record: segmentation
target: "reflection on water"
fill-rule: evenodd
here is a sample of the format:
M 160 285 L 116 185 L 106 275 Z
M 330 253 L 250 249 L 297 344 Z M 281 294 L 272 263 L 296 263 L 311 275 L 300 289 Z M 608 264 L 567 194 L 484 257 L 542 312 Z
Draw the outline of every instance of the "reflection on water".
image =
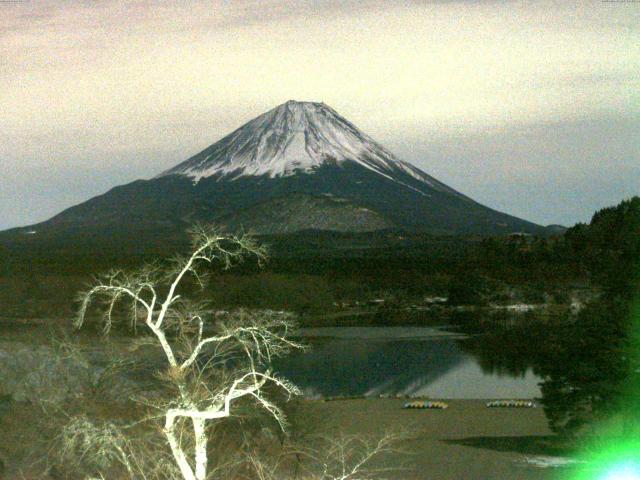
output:
M 464 337 L 437 328 L 354 328 L 344 327 L 337 329 L 316 329 L 304 332 L 306 341 L 312 348 L 307 352 L 294 355 L 280 360 L 276 366 L 279 372 L 302 388 L 306 395 L 314 397 L 399 395 L 422 396 L 445 398 L 532 398 L 540 396 L 539 379 L 530 368 L 518 369 L 516 375 L 485 368 L 477 357 L 463 349 Z

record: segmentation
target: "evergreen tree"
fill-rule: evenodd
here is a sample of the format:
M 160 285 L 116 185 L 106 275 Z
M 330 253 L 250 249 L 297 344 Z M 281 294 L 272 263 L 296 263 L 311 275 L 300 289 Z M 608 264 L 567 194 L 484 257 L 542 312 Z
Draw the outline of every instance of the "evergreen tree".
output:
M 549 356 L 550 361 L 542 367 L 545 379 L 542 384 L 543 404 L 552 428 L 558 432 L 573 433 L 583 426 L 608 415 L 621 412 L 628 420 L 637 416 L 638 406 L 638 379 L 640 370 L 640 319 L 634 301 L 639 291 L 638 272 L 640 253 L 640 197 L 635 197 L 617 206 L 601 210 L 594 215 L 589 226 L 580 224 L 566 231 L 565 238 L 577 262 L 583 266 L 593 281 L 602 291 L 600 297 L 585 308 L 573 322 L 563 328 L 552 347 L 553 351 Z

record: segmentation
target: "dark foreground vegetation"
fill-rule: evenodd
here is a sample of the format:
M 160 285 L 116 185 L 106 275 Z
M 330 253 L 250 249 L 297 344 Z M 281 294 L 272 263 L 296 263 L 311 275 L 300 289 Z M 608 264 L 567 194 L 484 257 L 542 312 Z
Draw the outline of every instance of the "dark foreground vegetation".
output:
M 441 237 L 397 231 L 382 231 L 364 234 L 305 232 L 284 236 L 270 236 L 258 238 L 269 250 L 269 261 L 261 268 L 250 260 L 232 271 L 215 274 L 203 295 L 221 308 L 240 306 L 288 310 L 308 317 L 384 305 L 387 311 L 425 303 L 425 297 L 448 297 L 450 305 L 479 305 L 517 303 L 547 303 L 568 304 L 575 297 L 589 296 L 591 284 L 582 265 L 576 262 L 577 254 L 564 236 L 541 238 L 523 235 L 494 238 L 466 237 Z M 156 238 L 127 238 L 126 232 L 114 232 L 108 240 L 77 237 L 67 239 L 26 237 L 0 238 L 0 316 L 18 318 L 64 318 L 72 314 L 75 307 L 74 295 L 94 274 L 114 267 L 133 268 L 147 262 L 169 257 L 188 248 L 185 238 L 168 238 L 161 242 Z

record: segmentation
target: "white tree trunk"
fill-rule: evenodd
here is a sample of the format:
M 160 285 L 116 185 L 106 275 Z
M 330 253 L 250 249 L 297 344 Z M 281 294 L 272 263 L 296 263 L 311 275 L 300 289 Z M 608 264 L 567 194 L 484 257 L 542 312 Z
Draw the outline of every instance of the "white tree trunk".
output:
M 167 415 L 165 425 L 164 432 L 166 436 L 174 457 L 183 476 L 184 480 L 197 480 L 190 465 L 189 464 L 185 455 L 175 434 L 175 417 L 172 415 Z
M 195 438 L 195 466 L 196 470 L 195 473 L 196 480 L 206 480 L 208 459 L 207 456 L 207 439 L 205 425 L 206 420 L 199 418 L 192 418 Z

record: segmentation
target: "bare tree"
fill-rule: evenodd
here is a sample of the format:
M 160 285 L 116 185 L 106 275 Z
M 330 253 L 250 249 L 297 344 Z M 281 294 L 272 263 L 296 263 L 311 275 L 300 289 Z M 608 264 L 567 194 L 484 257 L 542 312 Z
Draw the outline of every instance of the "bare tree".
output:
M 398 472 L 404 469 L 397 464 L 397 458 L 406 456 L 407 452 L 397 448 L 401 442 L 409 438 L 408 434 L 403 432 L 388 432 L 380 436 L 370 437 L 359 435 L 315 436 L 306 440 L 315 445 L 293 445 L 276 455 L 267 456 L 256 450 L 247 455 L 247 462 L 251 467 L 253 478 L 260 480 L 280 480 L 284 478 L 314 480 L 363 480 L 391 478 L 398 478 Z M 396 459 L 393 466 L 386 463 L 387 457 L 393 455 Z M 286 459 L 292 457 L 296 459 L 294 467 Z
M 162 377 L 175 391 L 172 399 L 159 405 L 163 419 L 163 432 L 182 477 L 186 480 L 203 480 L 207 477 L 209 468 L 207 422 L 230 417 L 239 398 L 252 399 L 284 428 L 285 420 L 281 410 L 264 392 L 269 383 L 289 396 L 299 393 L 295 386 L 272 373 L 271 359 L 301 346 L 288 339 L 293 325 L 291 318 L 283 313 L 267 311 L 255 312 L 244 310 L 222 314 L 216 312 L 203 303 L 189 301 L 178 292 L 188 278 L 194 279 L 197 284 L 204 286 L 203 266 L 218 262 L 226 270 L 251 255 L 261 262 L 266 258 L 264 249 L 249 236 L 229 236 L 209 227 L 199 227 L 192 230 L 193 243 L 190 257 L 176 258 L 167 268 L 157 264 L 148 265 L 134 272 L 116 270 L 96 278 L 94 285 L 81 295 L 81 306 L 74 325 L 79 328 L 84 324 L 89 305 L 96 300 L 102 303 L 104 313 L 102 318 L 104 333 L 108 334 L 117 319 L 120 305 L 127 306 L 127 316 L 133 329 L 143 326 L 150 335 L 139 340 L 139 344 L 159 347 L 166 362 Z M 191 442 L 184 436 L 185 422 L 190 426 Z
M 400 469 L 396 464 L 392 467 L 380 462 L 384 456 L 391 454 L 406 454 L 397 448 L 398 443 L 407 438 L 407 433 L 395 433 L 389 432 L 379 437 L 371 438 L 355 435 L 340 435 L 335 438 L 324 437 L 325 445 L 312 456 L 319 465 L 321 473 L 315 476 L 320 480 L 364 480 L 374 478 L 386 478 L 386 475 L 392 475 L 395 479 Z

